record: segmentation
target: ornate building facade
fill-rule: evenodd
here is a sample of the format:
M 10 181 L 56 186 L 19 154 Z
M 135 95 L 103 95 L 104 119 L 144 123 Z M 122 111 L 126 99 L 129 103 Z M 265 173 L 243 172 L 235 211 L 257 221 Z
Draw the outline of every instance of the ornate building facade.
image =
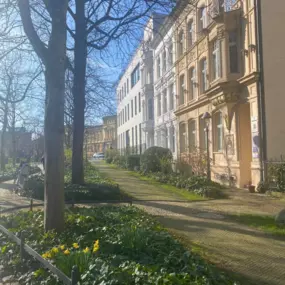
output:
M 276 110 L 279 103 L 282 82 L 273 78 L 277 75 L 273 65 L 274 59 L 278 62 L 277 66 L 281 68 L 280 61 L 285 62 L 281 52 L 277 47 L 274 55 L 269 51 L 269 46 L 277 43 L 262 40 L 262 35 L 272 39 L 268 26 L 274 27 L 268 18 L 278 11 L 267 1 L 261 1 L 199 0 L 195 6 L 189 5 L 176 10 L 176 19 L 174 23 L 174 34 L 176 45 L 176 60 L 175 64 L 176 76 L 177 108 L 175 113 L 179 127 L 178 134 L 178 146 L 181 157 L 191 152 L 197 147 L 203 151 L 207 145 L 205 129 L 206 122 L 201 118 L 206 111 L 211 117 L 209 125 L 209 145 L 211 161 L 211 177 L 219 181 L 224 180 L 231 182 L 240 187 L 250 184 L 257 185 L 259 181 L 263 180 L 266 163 L 266 157 L 273 157 L 284 152 L 284 127 L 274 124 L 274 108 L 271 100 L 267 99 L 269 104 L 262 102 L 263 98 L 275 98 Z M 267 53 L 261 54 L 261 47 L 263 43 L 268 48 Z M 268 69 L 262 69 L 261 64 L 267 62 Z M 265 94 L 260 88 L 265 84 Z M 284 2 L 278 1 L 280 5 L 285 8 Z M 264 71 L 268 75 L 263 82 Z M 280 139 L 282 143 L 271 141 Z M 279 14 L 279 25 L 282 18 Z M 277 24 L 276 29 L 281 29 Z M 267 137 L 264 133 L 268 130 Z M 283 115 L 279 112 L 279 118 Z M 265 146 L 266 141 L 270 142 Z

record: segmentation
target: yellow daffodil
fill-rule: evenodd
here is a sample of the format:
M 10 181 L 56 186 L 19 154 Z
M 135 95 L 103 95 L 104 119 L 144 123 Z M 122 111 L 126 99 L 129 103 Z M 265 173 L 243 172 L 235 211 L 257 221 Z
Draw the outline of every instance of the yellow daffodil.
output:
M 55 254 L 57 254 L 59 251 L 59 249 L 55 247 L 53 248 L 52 248 L 51 252 Z
M 64 251 L 65 247 L 64 245 L 60 245 L 59 247 L 62 251 L 63 249 Z
M 85 253 L 89 253 L 90 250 L 89 247 L 87 247 L 82 251 Z
M 79 247 L 78 243 L 73 243 L 73 247 L 76 249 L 80 248 Z
M 45 252 L 47 253 L 42 254 L 42 257 L 46 259 L 52 258 L 51 257 L 51 253 L 49 252 Z
M 70 252 L 67 248 L 64 252 L 65 255 L 69 255 L 70 253 Z
M 97 252 L 99 249 L 99 240 L 96 240 L 93 247 L 93 253 Z

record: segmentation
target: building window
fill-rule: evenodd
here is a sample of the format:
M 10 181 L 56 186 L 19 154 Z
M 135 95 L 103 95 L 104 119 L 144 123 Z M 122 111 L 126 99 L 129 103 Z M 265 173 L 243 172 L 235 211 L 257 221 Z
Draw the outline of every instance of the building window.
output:
M 136 153 L 138 152 L 138 135 L 137 126 L 135 126 L 135 139 Z
M 194 23 L 192 19 L 188 24 L 188 47 L 190 47 L 194 44 L 195 40 L 194 27 Z
M 230 66 L 230 73 L 237 73 L 239 72 L 238 65 L 238 55 L 237 38 L 237 31 L 231 31 L 233 32 L 229 32 L 229 48 Z
M 129 93 L 129 79 L 127 79 L 127 93 Z
M 140 80 L 140 76 L 139 63 L 135 68 L 131 74 L 131 87 L 132 87 Z
M 137 115 L 137 96 L 135 96 L 135 115 Z
M 128 120 L 130 120 L 130 112 L 129 103 L 128 106 Z
M 133 100 L 131 100 L 131 116 L 132 118 L 134 113 L 133 112 Z
M 168 48 L 168 58 L 169 66 L 171 67 L 173 64 L 173 60 L 174 62 L 173 57 L 173 44 L 171 43 Z
M 199 121 L 199 146 L 201 150 L 206 150 L 207 141 L 206 140 L 206 126 L 205 119 L 202 118 L 202 116 L 200 116 Z
M 196 99 L 197 99 L 196 81 L 196 71 L 194 67 L 192 67 L 189 72 L 190 86 L 190 98 L 191 100 Z
M 163 51 L 162 56 L 162 72 L 165 72 L 166 70 L 166 64 L 167 60 L 166 57 L 166 51 Z
M 142 133 L 141 124 L 139 124 L 139 154 L 143 153 L 142 152 Z
M 213 80 L 217 79 L 221 77 L 221 53 L 220 42 L 219 40 L 215 40 L 213 43 L 212 60 L 212 72 Z
M 168 148 L 169 147 L 168 140 L 169 139 L 168 134 L 169 136 L 168 132 L 168 128 L 166 128 L 165 131 L 165 148 Z
M 125 106 L 125 121 L 126 123 L 128 118 L 127 117 L 127 106 Z
M 175 152 L 175 142 L 176 144 L 175 135 L 175 130 L 173 126 L 170 128 L 170 148 L 172 152 Z
M 153 119 L 153 103 L 152 99 L 148 99 L 148 119 L 151 120 Z
M 160 116 L 161 116 L 161 95 L 160 93 L 157 97 L 157 115 Z
M 174 106 L 174 95 L 173 88 L 173 84 L 171 84 L 169 88 L 169 109 L 170 111 L 173 110 Z
M 139 114 L 141 111 L 141 95 L 139 92 L 138 97 L 138 102 Z
M 201 93 L 203 93 L 207 90 L 208 86 L 207 77 L 207 62 L 205 57 L 204 59 L 202 59 L 200 63 L 201 75 Z
M 134 128 L 132 126 L 132 147 L 134 147 Z
M 214 135 L 215 141 L 215 151 L 220 152 L 224 151 L 223 150 L 223 119 L 222 114 L 223 113 L 219 112 L 214 115 L 214 125 L 215 137 Z
M 123 125 L 125 121 L 124 118 L 124 108 L 122 111 L 122 119 Z
M 180 95 L 179 93 L 179 101 L 180 105 L 184 104 L 185 102 L 185 84 L 184 75 L 181 75 L 179 81 L 179 86 L 180 86 L 179 91 Z
M 189 150 L 190 152 L 194 150 L 195 150 L 196 144 L 197 146 L 196 133 L 196 121 L 194 120 L 190 120 L 188 123 L 188 127 L 189 143 Z
M 166 113 L 167 111 L 167 93 L 166 88 L 163 92 L 163 113 Z
M 199 11 L 199 23 L 200 29 L 202 32 L 202 30 L 207 28 L 207 14 L 206 7 L 201 7 Z
M 161 68 L 160 57 L 158 57 L 157 62 L 157 78 L 160 78 L 161 74 Z
M 181 56 L 184 52 L 184 34 L 183 30 L 181 31 L 180 32 L 178 36 L 178 55 Z
M 180 151 L 181 153 L 186 152 L 186 125 L 187 124 L 183 123 L 181 124 L 180 125 L 179 131 L 180 141 Z
M 126 81 L 124 84 L 124 96 L 126 97 L 127 90 L 126 85 Z

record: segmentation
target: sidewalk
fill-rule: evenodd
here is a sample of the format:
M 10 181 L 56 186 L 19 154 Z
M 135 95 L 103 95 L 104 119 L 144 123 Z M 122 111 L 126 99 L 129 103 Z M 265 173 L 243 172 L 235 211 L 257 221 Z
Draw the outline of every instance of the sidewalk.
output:
M 263 195 L 253 194 L 234 189 L 229 191 L 230 199 L 195 202 L 187 202 L 180 197 L 173 197 L 173 195 L 165 190 L 129 175 L 127 171 L 112 168 L 102 162 L 96 163 L 96 165 L 100 171 L 111 178 L 120 185 L 125 192 L 142 201 L 134 203 L 151 214 L 156 216 L 158 220 L 172 232 L 182 238 L 183 242 L 189 246 L 196 245 L 205 252 L 209 260 L 226 270 L 234 272 L 245 280 L 242 284 L 252 284 L 285 285 L 285 241 L 276 239 L 269 235 L 255 229 L 235 223 L 226 219 L 226 214 L 240 212 L 245 213 L 274 215 L 285 206 L 284 202 L 269 198 Z M 142 200 L 157 200 L 149 202 Z M 180 201 L 173 202 L 175 199 Z
M 29 205 L 30 203 L 30 199 L 23 197 L 20 196 L 12 192 L 12 190 L 15 186 L 13 182 L 13 180 L 5 182 L 1 183 L 0 184 L 0 211 L 11 208 L 24 205 Z

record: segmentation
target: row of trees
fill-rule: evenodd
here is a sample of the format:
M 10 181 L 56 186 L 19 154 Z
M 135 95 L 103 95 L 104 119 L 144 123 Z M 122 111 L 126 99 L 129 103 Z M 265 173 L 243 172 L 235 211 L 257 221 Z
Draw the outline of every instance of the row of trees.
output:
M 162 12 L 170 9 L 176 1 L 152 0 L 125 0 L 121 1 L 109 0 L 4 0 L 0 5 L 1 20 L 4 19 L 3 27 L 0 33 L 0 39 L 3 43 L 3 50 L 0 50 L 0 60 L 17 51 L 33 57 L 31 65 L 34 71 L 26 85 L 27 91 L 21 93 L 21 99 L 27 95 L 28 91 L 34 96 L 35 90 L 40 92 L 41 86 L 36 86 L 33 93 L 31 86 L 38 77 L 45 82 L 44 86 L 45 96 L 44 100 L 45 116 L 44 124 L 46 165 L 45 184 L 45 230 L 55 229 L 60 232 L 64 226 L 64 197 L 63 193 L 64 185 L 64 139 L 72 148 L 72 182 L 76 184 L 84 184 L 83 153 L 84 125 L 86 114 L 92 114 L 93 105 L 97 106 L 96 111 L 100 110 L 105 111 L 109 104 L 105 104 L 111 93 L 111 83 L 98 74 L 98 64 L 94 64 L 94 61 L 98 63 L 114 55 L 116 50 L 115 46 L 120 49 L 129 50 L 129 46 L 125 42 L 127 38 L 129 44 L 132 39 L 137 40 L 138 34 L 133 25 L 142 25 L 156 7 Z M 19 100 L 8 96 L 6 92 L 0 100 L 9 104 L 15 104 Z M 72 126 L 68 140 L 65 134 L 66 126 Z

